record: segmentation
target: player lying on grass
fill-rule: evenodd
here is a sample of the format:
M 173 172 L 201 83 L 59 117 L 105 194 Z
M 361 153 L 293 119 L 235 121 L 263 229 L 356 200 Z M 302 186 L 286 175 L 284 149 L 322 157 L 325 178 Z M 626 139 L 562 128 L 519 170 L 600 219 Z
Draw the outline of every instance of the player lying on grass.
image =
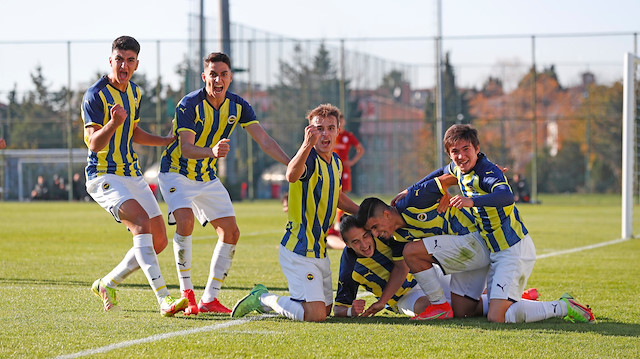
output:
M 399 200 L 396 206 L 389 206 L 378 198 L 370 197 L 363 201 L 357 214 L 358 222 L 375 237 L 405 242 L 403 253 L 404 259 L 419 285 L 431 304 L 412 319 L 423 320 L 473 316 L 481 314 L 475 309 L 485 288 L 485 281 L 489 263 L 489 252 L 484 245 L 471 215 L 466 209 L 448 208 L 441 214 L 437 210 L 442 191 L 437 178 L 430 181 L 413 185 L 409 189 L 409 195 Z M 438 279 L 438 273 L 433 264 L 438 264 L 444 273 L 451 274 L 451 304 L 447 299 Z
M 372 236 L 370 232 L 359 226 L 355 217 L 350 215 L 344 215 L 340 222 L 341 235 L 348 247 L 343 252 L 340 263 L 340 271 L 334 309 L 334 316 L 341 317 L 370 316 L 383 309 L 387 309 L 399 314 L 414 316 L 424 311 L 430 303 L 420 288 L 402 258 L 402 250 L 406 243 L 393 240 L 386 241 Z M 358 288 L 361 285 L 378 299 L 365 311 L 365 301 L 356 299 Z M 450 300 L 450 275 L 444 275 L 437 264 L 434 268 L 448 301 Z M 483 293 L 476 309 L 476 315 L 486 315 L 488 297 Z M 523 298 L 533 299 L 537 298 L 537 291 L 533 288 L 528 290 L 523 294 Z
M 532 271 L 535 260 L 535 248 L 532 240 L 515 205 L 512 191 L 501 170 L 480 152 L 477 130 L 469 125 L 453 125 L 446 132 L 444 138 L 444 147 L 452 162 L 448 165 L 430 174 L 418 183 L 424 183 L 438 176 L 444 187 L 457 184 L 463 194 L 450 199 L 449 206 L 460 209 L 469 208 L 479 229 L 486 246 L 490 251 L 490 265 L 487 280 L 487 290 L 490 298 L 488 316 L 490 322 L 533 322 L 554 317 L 562 317 L 573 322 L 590 322 L 595 320 L 589 308 L 580 304 L 567 293 L 558 300 L 549 302 L 532 302 L 518 300 Z M 411 193 L 405 190 L 404 194 Z
M 288 282 L 290 296 L 279 296 L 268 292 L 264 285 L 256 285 L 251 292 L 237 303 L 232 312 L 232 317 L 242 317 L 255 310 L 260 311 L 272 310 L 293 320 L 320 322 L 324 321 L 331 311 L 333 300 L 331 271 L 326 245 L 326 235 L 334 219 L 338 208 L 350 213 L 356 212 L 359 207 L 342 192 L 341 185 L 342 163 L 338 155 L 333 152 L 338 132 L 338 119 L 341 112 L 334 106 L 325 103 L 310 111 L 307 116 L 308 121 L 303 142 L 296 154 L 288 165 L 286 175 L 289 185 L 288 222 L 279 250 L 279 262 Z
M 417 285 L 416 281 L 402 258 L 402 251 L 405 244 L 392 239 L 384 241 L 372 236 L 370 232 L 359 226 L 355 217 L 351 215 L 342 215 L 340 222 L 340 233 L 347 246 L 343 251 L 340 262 L 337 294 L 335 299 L 334 316 L 341 317 L 371 316 L 385 308 L 397 313 L 413 317 L 422 312 L 430 303 L 428 299 Z M 360 284 L 378 300 L 365 310 L 365 301 L 356 299 L 358 288 Z M 437 268 L 437 277 L 445 293 L 449 293 L 449 282 L 450 276 L 446 276 Z

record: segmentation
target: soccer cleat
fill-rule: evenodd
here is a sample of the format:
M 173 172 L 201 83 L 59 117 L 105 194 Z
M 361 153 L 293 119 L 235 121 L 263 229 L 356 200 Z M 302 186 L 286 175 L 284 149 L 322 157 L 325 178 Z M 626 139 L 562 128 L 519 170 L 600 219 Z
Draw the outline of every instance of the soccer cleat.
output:
M 569 321 L 573 323 L 577 322 L 581 322 L 586 323 L 595 321 L 595 318 L 590 308 L 579 303 L 568 293 L 564 293 L 559 300 L 563 301 L 567 305 L 568 313 L 563 319 Z
M 441 319 L 439 320 L 449 319 L 453 318 L 453 312 L 449 302 L 445 302 L 440 304 L 432 304 L 427 307 L 422 313 L 411 318 L 411 320 L 430 320 Z
M 97 279 L 92 285 L 91 289 L 94 294 L 99 297 L 103 300 L 103 306 L 105 311 L 113 310 L 117 310 L 116 289 L 110 288 L 104 285 L 101 279 Z
M 539 296 L 538 292 L 536 288 L 531 288 L 524 291 L 521 298 L 524 299 L 535 301 L 537 301 L 539 297 Z
M 184 311 L 184 315 L 196 315 L 199 313 L 199 309 L 196 301 L 194 293 L 192 289 L 189 289 L 182 291 L 182 298 L 187 298 L 188 302 L 188 306 Z
M 260 299 L 261 295 L 268 292 L 268 289 L 264 285 L 260 284 L 256 284 L 249 294 L 244 297 L 237 302 L 232 311 L 231 316 L 235 318 L 243 317 L 255 310 L 262 314 L 263 308 Z
M 226 314 L 231 313 L 231 310 L 227 308 L 219 302 L 219 301 L 216 297 L 213 301 L 205 303 L 201 299 L 198 305 L 198 308 L 199 312 L 204 313 L 221 313 Z
M 174 299 L 174 298 L 170 296 L 166 296 L 163 300 L 160 306 L 160 311 L 162 316 L 167 317 L 172 317 L 177 313 L 184 310 L 189 304 L 188 299 L 182 297 L 178 299 Z

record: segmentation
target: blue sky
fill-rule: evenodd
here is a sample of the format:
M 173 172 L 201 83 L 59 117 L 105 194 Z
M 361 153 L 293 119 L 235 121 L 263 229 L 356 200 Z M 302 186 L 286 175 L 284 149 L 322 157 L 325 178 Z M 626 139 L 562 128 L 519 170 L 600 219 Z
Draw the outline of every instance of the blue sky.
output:
M 122 34 L 131 34 L 140 40 L 171 39 L 187 39 L 189 28 L 187 14 L 197 8 L 195 0 L 168 0 L 113 2 L 87 0 L 29 1 L 2 1 L 0 8 L 0 64 L 2 71 L 0 78 L 0 101 L 15 82 L 20 87 L 29 82 L 28 74 L 36 64 L 42 65 L 53 83 L 66 83 L 66 68 L 47 68 L 48 62 L 67 53 L 49 53 L 48 46 L 23 54 L 21 45 L 16 59 L 12 56 L 15 47 L 6 43 L 42 40 L 110 40 Z M 397 2 L 370 0 L 287 1 L 283 0 L 229 0 L 232 22 L 294 38 L 376 38 L 434 36 L 436 32 L 436 0 L 405 0 Z M 510 34 L 524 35 L 562 33 L 640 32 L 640 0 L 540 0 L 536 1 L 500 0 L 442 0 L 442 28 L 445 39 L 445 51 L 450 50 L 445 37 Z M 107 42 L 105 54 L 100 54 L 102 60 L 75 60 L 73 67 L 89 66 L 92 72 L 108 70 L 106 59 L 110 50 Z M 357 50 L 394 56 L 396 60 L 407 57 L 403 50 L 390 52 L 379 45 L 365 45 Z M 614 60 L 623 57 L 619 46 L 608 51 L 606 38 L 595 43 L 581 45 L 595 52 L 615 52 Z M 217 17 L 218 0 L 209 0 L 205 7 L 206 16 Z M 459 61 L 466 61 L 475 55 L 456 49 L 452 56 Z M 476 79 L 467 70 L 463 70 L 471 85 Z M 631 42 L 625 39 L 624 51 L 633 50 Z M 499 54 L 486 61 L 500 61 Z M 422 62 L 432 61 L 431 55 L 426 55 Z M 571 44 L 566 42 L 558 46 L 566 48 Z

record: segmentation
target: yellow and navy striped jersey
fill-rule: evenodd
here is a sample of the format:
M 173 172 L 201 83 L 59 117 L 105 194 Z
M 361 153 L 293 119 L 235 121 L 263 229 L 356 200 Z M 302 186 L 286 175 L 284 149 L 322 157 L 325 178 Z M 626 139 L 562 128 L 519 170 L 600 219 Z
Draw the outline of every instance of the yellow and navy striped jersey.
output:
M 301 178 L 293 183 L 289 183 L 288 206 L 288 222 L 281 244 L 293 252 L 307 257 L 322 258 L 326 257 L 326 238 L 327 232 L 333 223 L 337 210 L 337 205 L 341 187 L 342 163 L 338 155 L 333 152 L 331 161 L 327 162 L 319 156 L 314 147 L 305 161 L 305 172 Z
M 438 213 L 437 210 L 439 200 L 442 196 L 443 190 L 437 178 L 426 181 L 419 182 L 409 187 L 407 195 L 396 203 L 395 207 L 404 220 L 407 225 L 397 230 L 394 234 L 394 238 L 399 241 L 412 241 L 416 239 L 445 234 L 454 235 L 464 235 L 478 230 L 475 224 L 475 220 L 470 211 L 464 208 L 458 209 L 454 207 L 450 207 L 443 213 Z
M 512 200 L 509 205 L 501 206 L 477 205 L 482 201 L 476 200 L 476 206 L 471 208 L 481 234 L 490 252 L 497 252 L 510 247 L 519 242 L 528 232 L 521 219 L 518 210 Z M 451 163 L 447 169 L 451 174 L 457 177 L 459 186 L 463 196 L 471 198 L 491 194 L 499 186 L 505 186 L 511 191 L 509 184 L 503 173 L 496 165 L 489 161 L 485 155 L 480 153 L 476 164 L 471 172 L 463 174 L 455 164 Z
M 107 76 L 103 76 L 87 90 L 84 95 L 81 110 L 84 127 L 96 125 L 102 127 L 110 120 L 110 110 L 114 105 L 120 104 L 128 114 L 122 126 L 118 127 L 106 146 L 98 152 L 88 151 L 87 165 L 85 169 L 86 179 L 92 179 L 104 174 L 113 174 L 123 176 L 142 176 L 138 161 L 138 157 L 133 148 L 133 132 L 140 118 L 139 113 L 141 94 L 139 87 L 134 83 L 130 81 L 125 92 L 121 92 L 110 84 Z M 89 139 L 85 132 L 84 140 L 88 147 Z
M 179 136 L 181 131 L 189 131 L 195 134 L 195 145 L 204 148 L 213 148 L 219 140 L 228 138 L 238 123 L 244 128 L 249 125 L 258 122 L 251 106 L 241 97 L 233 93 L 227 92 L 225 100 L 218 110 L 208 102 L 205 89 L 201 88 L 185 96 L 177 106 L 173 123 L 173 132 L 178 138 L 168 146 L 162 154 L 160 172 L 172 172 L 181 174 L 192 180 L 203 181 L 209 181 L 216 178 L 216 164 L 217 158 L 189 159 L 182 157 Z
M 391 240 L 387 242 L 374 237 L 374 242 L 376 247 L 373 255 L 367 258 L 363 257 L 358 257 L 355 252 L 347 247 L 343 251 L 340 263 L 338 286 L 335 300 L 336 304 L 351 306 L 357 295 L 358 287 L 361 285 L 379 299 L 390 278 L 394 265 L 394 260 L 402 260 L 402 250 L 405 243 L 401 243 Z M 410 272 L 401 286 L 387 303 L 388 309 L 397 312 L 397 302 L 418 283 Z

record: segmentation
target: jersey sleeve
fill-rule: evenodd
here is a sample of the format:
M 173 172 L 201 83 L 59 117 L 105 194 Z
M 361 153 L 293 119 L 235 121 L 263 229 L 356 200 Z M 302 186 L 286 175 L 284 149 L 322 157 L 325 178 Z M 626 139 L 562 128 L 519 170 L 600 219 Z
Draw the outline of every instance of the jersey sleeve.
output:
M 86 127 L 96 125 L 103 127 L 105 123 L 105 114 L 103 101 L 99 97 L 98 92 L 87 92 L 84 96 L 82 106 L 82 115 L 85 128 Z
M 315 171 L 317 154 L 315 150 L 316 149 L 312 149 L 305 162 L 305 171 L 299 180 L 303 182 L 305 182 L 309 180 L 314 172 Z
M 239 122 L 242 128 L 244 128 L 251 124 L 256 123 L 258 123 L 258 121 L 255 113 L 251 105 L 243 99 L 242 100 L 241 104 L 242 108 L 241 115 Z
M 394 240 L 396 239 L 391 239 L 389 242 L 389 247 L 391 248 L 392 252 L 392 259 L 395 261 L 404 260 L 403 255 L 403 249 L 407 242 L 401 242 Z
M 426 181 L 417 183 L 408 188 L 408 194 L 398 202 L 397 207 L 405 209 L 409 207 L 415 207 L 424 208 L 429 207 L 437 203 L 442 196 L 441 189 L 435 179 L 431 179 Z
M 341 256 L 337 291 L 335 300 L 336 304 L 339 304 L 347 306 L 351 306 L 357 296 L 357 292 L 359 285 L 353 278 L 353 272 L 357 258 L 354 252 L 347 247 L 345 247 Z
M 176 133 L 186 130 L 196 133 L 195 124 L 196 115 L 195 112 L 195 106 L 189 104 L 187 98 L 183 98 L 176 108 L 175 114 L 176 122 Z
M 358 146 L 360 143 L 356 136 L 351 132 L 348 132 L 349 142 L 353 147 Z

